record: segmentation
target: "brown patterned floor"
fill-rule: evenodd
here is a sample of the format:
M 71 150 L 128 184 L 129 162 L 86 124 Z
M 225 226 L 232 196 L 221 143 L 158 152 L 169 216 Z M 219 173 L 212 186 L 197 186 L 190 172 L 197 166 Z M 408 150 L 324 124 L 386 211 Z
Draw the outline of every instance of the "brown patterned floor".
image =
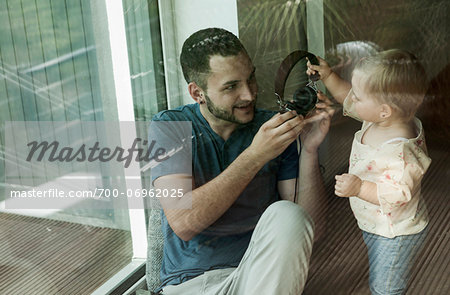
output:
M 52 294 L 77 295 L 90 294 L 114 274 L 131 261 L 131 240 L 129 231 L 95 227 L 66 222 L 10 214 L 0 213 L 0 294 L 14 295 L 43 294 L 48 295 Z

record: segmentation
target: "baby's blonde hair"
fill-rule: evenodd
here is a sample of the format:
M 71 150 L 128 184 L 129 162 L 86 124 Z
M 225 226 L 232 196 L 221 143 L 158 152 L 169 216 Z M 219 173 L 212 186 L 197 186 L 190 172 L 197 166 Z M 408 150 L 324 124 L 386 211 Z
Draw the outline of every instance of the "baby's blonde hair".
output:
M 353 74 L 357 72 L 364 74 L 362 77 L 362 81 L 367 92 L 375 97 L 379 102 L 388 104 L 401 114 L 399 115 L 409 120 L 413 117 L 423 100 L 428 87 L 428 83 L 425 70 L 416 57 L 408 51 L 396 49 L 391 49 L 366 58 L 361 59 L 355 68 Z

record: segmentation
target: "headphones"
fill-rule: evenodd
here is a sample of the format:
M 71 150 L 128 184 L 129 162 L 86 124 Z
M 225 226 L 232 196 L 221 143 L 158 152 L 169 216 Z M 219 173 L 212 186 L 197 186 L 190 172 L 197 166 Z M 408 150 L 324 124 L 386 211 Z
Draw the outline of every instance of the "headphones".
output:
M 277 103 L 279 106 L 281 114 L 290 110 L 294 110 L 300 115 L 306 116 L 310 111 L 314 109 L 317 102 L 317 93 L 318 91 L 315 82 L 320 79 L 320 75 L 317 72 L 309 77 L 310 81 L 307 85 L 297 89 L 294 93 L 293 98 L 287 101 L 284 98 L 284 91 L 286 82 L 289 75 L 294 66 L 303 58 L 308 58 L 311 64 L 319 65 L 319 62 L 315 55 L 306 51 L 299 50 L 291 53 L 281 63 L 276 75 L 275 84 L 275 94 L 277 97 Z

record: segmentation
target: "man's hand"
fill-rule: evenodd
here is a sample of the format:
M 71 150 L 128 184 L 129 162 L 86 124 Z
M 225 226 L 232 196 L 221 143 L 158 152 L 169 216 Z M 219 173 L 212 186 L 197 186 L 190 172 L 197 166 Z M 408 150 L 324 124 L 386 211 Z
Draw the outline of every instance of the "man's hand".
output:
M 336 107 L 336 103 L 335 105 L 330 98 L 329 98 L 319 90 L 317 94 L 318 100 L 318 101 L 316 104 L 316 109 L 325 111 L 329 112 L 330 107 L 331 108 L 335 108 Z
M 335 177 L 336 181 L 335 190 L 335 194 L 340 197 L 347 197 L 358 196 L 361 190 L 362 182 L 362 181 L 358 176 L 351 174 L 344 174 L 340 175 L 336 175 Z
M 261 126 L 254 138 L 251 145 L 247 148 L 247 152 L 251 154 L 256 161 L 263 161 L 264 164 L 278 156 L 298 137 L 304 126 L 305 121 L 302 115 L 298 116 L 295 111 L 291 111 L 284 113 L 275 115 Z
M 331 119 L 335 111 L 332 106 L 332 102 L 323 94 L 319 91 L 318 96 L 320 102 L 316 105 L 316 109 L 313 114 L 313 115 L 304 120 L 305 125 L 301 133 L 301 140 L 303 148 L 302 149 L 309 153 L 317 152 L 317 149 L 324 139 L 326 135 L 329 130 Z

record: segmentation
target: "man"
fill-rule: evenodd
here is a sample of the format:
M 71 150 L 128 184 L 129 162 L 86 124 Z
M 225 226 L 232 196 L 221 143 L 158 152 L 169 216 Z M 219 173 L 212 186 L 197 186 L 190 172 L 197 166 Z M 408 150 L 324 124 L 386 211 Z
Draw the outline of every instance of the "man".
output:
M 183 198 L 161 199 L 163 207 L 162 222 L 164 238 L 164 250 L 161 273 L 162 292 L 168 294 L 301 294 L 306 280 L 313 239 L 314 224 L 320 215 L 318 203 L 325 195 L 319 170 L 317 149 L 328 131 L 331 114 L 325 111 L 319 112 L 311 118 L 305 119 L 292 111 L 281 114 L 255 109 L 257 90 L 254 65 L 237 37 L 223 29 L 211 28 L 196 32 L 185 41 L 180 58 L 189 93 L 196 103 L 157 114 L 153 120 L 171 122 L 192 121 L 192 150 L 186 149 L 176 153 L 152 169 L 152 180 L 156 190 L 181 189 L 184 193 Z M 178 128 L 151 128 L 149 136 L 161 145 L 179 140 Z M 192 203 L 191 209 L 175 209 L 171 206 L 189 199 Z M 302 143 L 301 153 L 299 157 L 296 140 L 301 133 Z M 300 191 L 298 205 L 293 202 L 297 186 Z M 192 156 L 192 163 L 183 166 L 183 159 Z M 300 157 L 300 176 L 297 180 Z

